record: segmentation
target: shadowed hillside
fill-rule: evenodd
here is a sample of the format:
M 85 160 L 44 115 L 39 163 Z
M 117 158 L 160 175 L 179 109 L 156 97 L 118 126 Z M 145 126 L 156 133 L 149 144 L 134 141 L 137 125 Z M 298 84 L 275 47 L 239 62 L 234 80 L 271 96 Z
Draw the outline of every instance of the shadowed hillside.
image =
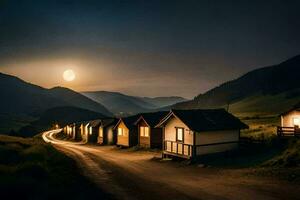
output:
M 75 107 L 55 107 L 57 108 L 52 108 L 44 112 L 39 119 L 31 123 L 28 126 L 22 127 L 16 135 L 26 137 L 32 136 L 37 134 L 43 131 L 49 130 L 51 128 L 56 124 L 57 124 L 61 127 L 71 123 L 83 121 L 92 120 L 107 117 L 103 115 L 103 114 L 84 109 L 79 108 Z
M 6 133 L 13 129 L 17 130 L 17 129 L 38 117 L 42 113 L 47 110 L 51 108 L 62 106 L 75 106 L 81 108 L 90 110 L 101 113 L 105 115 L 112 115 L 105 107 L 98 103 L 76 92 L 69 89 L 60 87 L 56 87 L 51 89 L 46 89 L 26 82 L 16 77 L 0 73 L 0 88 L 1 92 L 0 105 L 0 121 L 1 133 Z
M 172 107 L 180 109 L 195 108 L 201 108 L 224 107 L 237 114 L 242 115 L 253 114 L 257 113 L 261 114 L 277 114 L 292 106 L 300 100 L 300 87 L 299 83 L 300 63 L 300 56 L 297 56 L 277 65 L 262 68 L 249 72 L 237 79 L 225 83 L 204 93 L 197 96 L 192 100 L 187 102 L 179 103 Z

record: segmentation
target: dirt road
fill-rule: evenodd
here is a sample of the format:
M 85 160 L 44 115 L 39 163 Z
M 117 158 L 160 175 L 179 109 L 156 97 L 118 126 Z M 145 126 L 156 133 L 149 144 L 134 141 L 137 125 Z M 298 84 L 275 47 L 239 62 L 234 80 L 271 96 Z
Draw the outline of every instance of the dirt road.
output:
M 231 170 L 208 168 L 201 168 L 194 166 L 185 166 L 178 163 L 167 161 L 160 161 L 151 158 L 159 154 L 148 152 L 121 150 L 111 146 L 91 146 L 80 143 L 67 142 L 58 140 L 53 137 L 56 132 L 48 132 L 44 134 L 44 139 L 53 144 L 55 148 L 63 152 L 75 160 L 82 169 L 84 174 L 106 191 L 111 194 L 117 199 L 160 199 L 164 198 L 171 199 L 203 199 L 207 200 L 214 199 L 243 199 L 247 200 L 260 199 L 300 199 L 296 191 L 300 191 L 300 187 L 296 185 L 292 185 L 285 182 L 252 176 L 247 176 L 243 170 Z

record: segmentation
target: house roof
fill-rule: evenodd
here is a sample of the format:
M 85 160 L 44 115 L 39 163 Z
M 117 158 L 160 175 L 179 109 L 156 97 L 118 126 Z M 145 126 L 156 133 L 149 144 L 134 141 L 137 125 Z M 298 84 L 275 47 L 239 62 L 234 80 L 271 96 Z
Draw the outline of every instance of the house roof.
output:
M 116 124 L 114 128 L 115 129 L 122 121 L 125 124 L 128 129 L 132 129 L 136 126 L 135 124 L 136 120 L 140 117 L 140 114 L 138 114 L 136 115 L 123 118 L 120 118 L 118 122 Z
M 135 125 L 136 125 L 142 120 L 143 120 L 152 128 L 154 128 L 160 121 L 161 120 L 170 112 L 166 111 L 159 111 L 161 112 L 145 113 L 141 114 L 139 118 L 136 120 Z
M 96 119 L 98 120 L 94 120 L 90 121 L 89 126 L 93 127 L 93 128 L 101 125 L 101 119 Z
M 204 131 L 223 130 L 240 129 L 244 129 L 249 127 L 237 118 L 223 109 L 198 109 L 196 110 L 171 110 L 167 116 L 161 120 L 157 126 L 155 127 L 160 127 L 167 122 L 168 119 L 172 116 L 174 116 L 179 119 L 192 130 L 197 132 Z
M 300 111 L 300 102 L 299 102 L 296 104 L 290 109 L 280 114 L 281 115 L 285 115 L 293 111 Z
M 101 120 L 101 126 L 104 127 L 112 125 L 114 125 L 119 121 L 115 118 L 109 118 Z

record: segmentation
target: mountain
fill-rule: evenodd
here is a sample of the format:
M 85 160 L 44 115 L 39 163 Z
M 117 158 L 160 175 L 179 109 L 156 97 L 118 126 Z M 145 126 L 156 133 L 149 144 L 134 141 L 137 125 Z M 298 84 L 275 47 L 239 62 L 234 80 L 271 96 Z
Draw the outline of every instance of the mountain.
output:
M 98 91 L 94 92 L 82 92 L 82 94 L 91 99 L 99 103 L 100 103 L 106 107 L 112 112 L 117 115 L 130 115 L 143 112 L 146 112 L 156 108 L 156 106 L 147 102 L 143 101 L 141 98 L 132 96 L 125 95 L 121 93 L 115 92 L 101 91 Z
M 25 136 L 27 137 L 35 135 L 43 131 L 50 129 L 54 124 L 58 124 L 61 127 L 71 123 L 76 122 L 91 120 L 107 117 L 103 115 L 103 114 L 84 109 L 75 107 L 66 106 L 64 107 L 58 107 L 52 108 L 43 112 L 38 120 L 32 122 L 28 125 L 23 127 L 16 133 L 13 135 L 21 136 Z
M 82 92 L 82 94 L 91 99 L 97 102 L 102 104 L 115 114 L 118 115 L 130 115 L 145 112 L 149 112 L 164 106 L 170 105 L 187 100 L 181 97 L 157 97 L 153 98 L 132 96 L 126 95 L 118 92 L 100 91 L 96 91 L 94 92 Z
M 195 108 L 209 108 L 222 107 L 229 108 L 229 111 L 233 112 L 239 115 L 272 114 L 277 114 L 292 106 L 294 104 L 300 101 L 300 86 L 299 82 L 300 66 L 300 55 L 279 64 L 258 69 L 251 71 L 236 79 L 222 84 L 221 85 L 195 97 L 193 100 L 176 104 L 172 108 L 182 109 Z
M 170 96 L 172 97 L 156 97 L 152 98 L 148 97 L 142 97 L 142 98 L 144 101 L 156 106 L 157 108 L 169 106 L 174 104 L 186 101 L 188 100 L 182 97 L 174 96 Z
M 101 113 L 108 116 L 112 115 L 104 106 L 76 92 L 69 89 L 65 88 L 58 87 L 50 89 L 43 88 L 39 86 L 28 83 L 14 76 L 9 75 L 0 73 L 0 89 L 1 93 L 0 104 L 0 127 L 1 133 L 8 132 L 11 128 L 18 129 L 22 125 L 26 124 L 34 118 L 38 118 L 40 114 L 47 110 L 51 108 L 63 106 L 75 106 L 81 108 L 90 110 Z

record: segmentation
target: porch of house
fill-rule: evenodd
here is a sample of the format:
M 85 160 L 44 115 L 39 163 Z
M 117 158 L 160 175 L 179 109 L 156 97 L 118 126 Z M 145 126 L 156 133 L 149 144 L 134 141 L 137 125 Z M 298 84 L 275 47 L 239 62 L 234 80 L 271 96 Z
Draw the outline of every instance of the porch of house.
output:
M 163 156 L 168 155 L 175 156 L 183 158 L 189 159 L 193 157 L 193 145 L 181 143 L 182 142 L 170 141 L 166 140 L 165 142 L 164 140 L 163 151 Z
M 298 126 L 290 127 L 284 126 L 286 127 L 282 126 L 278 126 L 277 129 L 277 136 L 282 137 L 300 137 L 300 128 Z

